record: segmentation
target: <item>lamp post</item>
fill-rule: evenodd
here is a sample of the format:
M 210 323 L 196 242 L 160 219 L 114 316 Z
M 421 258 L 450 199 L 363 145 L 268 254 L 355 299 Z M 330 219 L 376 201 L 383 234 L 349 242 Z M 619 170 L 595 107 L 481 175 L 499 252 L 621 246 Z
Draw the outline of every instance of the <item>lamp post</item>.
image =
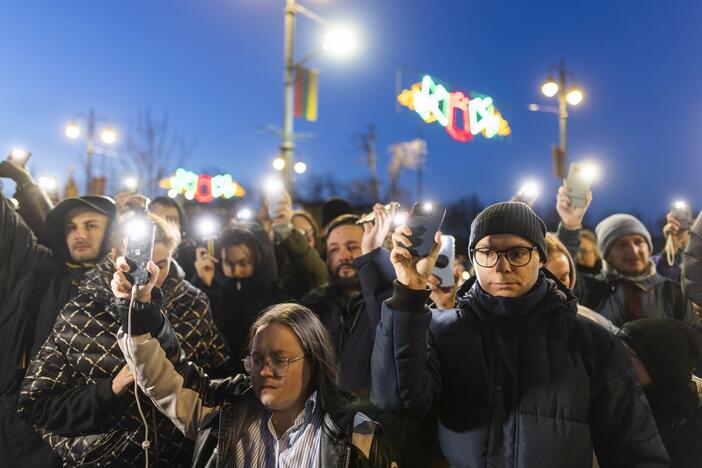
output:
M 284 110 L 282 136 L 282 140 L 280 148 L 281 170 L 286 189 L 292 194 L 293 183 L 294 153 L 295 149 L 293 128 L 294 120 L 294 93 L 295 69 L 323 52 L 328 52 L 338 55 L 348 55 L 356 49 L 357 44 L 354 34 L 347 28 L 339 28 L 331 29 L 325 36 L 322 47 L 306 55 L 297 63 L 294 59 L 294 44 L 296 24 L 296 15 L 299 13 L 325 27 L 331 26 L 328 21 L 299 4 L 296 0 L 287 0 L 284 12 Z
M 567 153 L 567 130 L 568 106 L 576 106 L 581 103 L 584 98 L 584 92 L 576 86 L 574 75 L 566 70 L 565 63 L 565 59 L 560 59 L 558 66 L 554 67 L 552 71 L 556 71 L 557 81 L 550 73 L 541 87 L 541 91 L 546 97 L 550 98 L 556 96 L 558 100 L 558 108 L 556 109 L 530 104 L 529 109 L 535 111 L 544 111 L 557 113 L 559 121 L 559 144 L 552 147 L 554 162 L 554 174 L 557 178 L 561 179 L 565 177 L 565 164 Z M 567 78 L 570 78 L 571 83 L 567 84 Z
M 94 109 L 90 109 L 88 114 L 78 113 L 65 129 L 66 136 L 72 139 L 76 139 L 81 136 L 82 130 L 76 121 L 79 119 L 84 120 L 86 125 L 86 194 L 92 194 L 94 188 L 92 183 L 93 177 L 93 157 L 98 151 L 95 142 L 95 135 L 97 123 L 106 121 L 106 119 L 96 116 Z M 100 134 L 100 138 L 103 143 L 107 145 L 113 144 L 118 139 L 115 132 L 111 127 L 107 126 L 102 129 Z

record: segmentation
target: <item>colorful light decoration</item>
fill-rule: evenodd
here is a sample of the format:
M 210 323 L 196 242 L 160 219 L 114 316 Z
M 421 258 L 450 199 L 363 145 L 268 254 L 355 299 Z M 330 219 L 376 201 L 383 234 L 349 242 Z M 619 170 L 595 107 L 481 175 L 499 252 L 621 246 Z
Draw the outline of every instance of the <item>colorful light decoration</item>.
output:
M 159 186 L 168 190 L 168 194 L 173 198 L 179 194 L 183 194 L 186 199 L 191 200 L 195 200 L 202 203 L 209 203 L 218 198 L 223 198 L 228 199 L 234 197 L 241 197 L 245 195 L 245 190 L 238 183 L 234 182 L 230 174 L 225 174 L 213 176 L 206 174 L 197 174 L 179 167 L 173 176 L 161 180 Z
M 408 89 L 404 89 L 397 98 L 399 103 L 418 113 L 426 123 L 437 122 L 445 128 L 451 137 L 460 142 L 466 142 L 472 140 L 473 136 L 480 134 L 489 139 L 498 136 L 507 136 L 512 133 L 508 123 L 495 107 L 491 97 L 476 95 L 470 97 L 461 92 L 450 92 L 444 85 L 437 83 L 430 75 L 425 75 L 420 83 L 415 83 Z

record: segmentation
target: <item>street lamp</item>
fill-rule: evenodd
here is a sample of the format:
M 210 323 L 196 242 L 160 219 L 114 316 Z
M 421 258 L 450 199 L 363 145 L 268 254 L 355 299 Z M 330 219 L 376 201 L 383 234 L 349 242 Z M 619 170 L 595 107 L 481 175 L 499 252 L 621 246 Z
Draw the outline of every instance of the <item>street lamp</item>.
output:
M 285 168 L 286 164 L 285 160 L 281 157 L 277 157 L 279 158 L 274 159 L 272 164 L 274 169 L 277 171 L 281 171 Z
M 568 105 L 577 106 L 584 100 L 584 92 L 575 85 L 574 75 L 566 71 L 564 59 L 561 59 L 557 67 L 554 67 L 557 74 L 557 80 L 550 74 L 541 86 L 541 91 L 546 97 L 551 98 L 557 95 L 558 101 L 558 109 L 552 109 L 545 106 L 531 105 L 528 108 L 533 111 L 545 110 L 544 111 L 557 113 L 559 117 L 559 144 L 552 147 L 554 162 L 554 174 L 557 178 L 561 179 L 565 177 L 565 168 L 566 154 Z M 572 84 L 568 85 L 566 81 L 568 75 Z
M 294 171 L 298 174 L 303 174 L 307 169 L 307 165 L 303 162 L 296 162 L 294 166 Z
M 82 134 L 82 130 L 77 121 L 84 120 L 87 128 L 86 135 L 86 194 L 92 194 L 94 188 L 92 183 L 93 177 L 93 157 L 96 152 L 99 152 L 95 145 L 95 134 L 97 123 L 106 121 L 101 117 L 96 117 L 94 110 L 91 108 L 88 114 L 78 113 L 75 118 L 65 126 L 65 134 L 68 138 L 75 139 L 79 138 Z M 101 130 L 100 139 L 105 145 L 111 145 L 115 143 L 117 139 L 117 135 L 111 127 L 106 127 Z
M 283 161 L 282 173 L 285 185 L 289 192 L 292 193 L 292 177 L 295 144 L 294 143 L 293 123 L 294 117 L 294 81 L 295 69 L 323 52 L 327 52 L 337 56 L 347 56 L 355 51 L 358 47 L 358 42 L 355 35 L 350 28 L 340 26 L 332 27 L 328 21 L 301 5 L 295 0 L 286 0 L 284 15 L 284 113 L 280 157 Z M 297 63 L 294 59 L 294 42 L 296 22 L 295 20 L 298 13 L 330 29 L 323 39 L 322 47 L 305 56 Z

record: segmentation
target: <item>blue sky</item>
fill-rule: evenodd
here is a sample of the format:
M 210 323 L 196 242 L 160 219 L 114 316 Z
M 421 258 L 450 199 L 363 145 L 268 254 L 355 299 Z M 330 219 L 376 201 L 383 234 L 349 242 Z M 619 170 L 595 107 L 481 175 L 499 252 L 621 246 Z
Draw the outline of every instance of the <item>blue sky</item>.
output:
M 702 4 L 695 1 L 494 1 L 310 0 L 303 4 L 326 18 L 354 23 L 362 33 L 362 53 L 344 63 L 322 56 L 312 64 L 321 70 L 319 122 L 296 122 L 296 131 L 315 133 L 315 139 L 299 143 L 298 156 L 308 164 L 311 173 L 332 173 L 343 181 L 368 175 L 353 136 L 373 123 L 377 130 L 380 174 L 387 176 L 388 145 L 417 137 L 420 127 L 429 149 L 424 192 L 433 199 L 449 201 L 476 191 L 485 202 L 508 198 L 524 178 L 538 178 L 544 186 L 542 209 L 552 204 L 557 184 L 551 174 L 550 145 L 558 139 L 555 115 L 527 111 L 529 102 L 548 104 L 538 90 L 550 67 L 563 57 L 586 93 L 586 102 L 570 113 L 569 158 L 599 160 L 605 178 L 595 187 L 593 213 L 637 210 L 653 220 L 665 212 L 673 199 L 684 196 L 696 210 L 702 208 L 702 186 L 697 180 L 702 171 L 702 96 L 698 89 L 702 78 L 702 39 L 697 28 L 702 24 Z M 73 115 L 93 107 L 123 132 L 139 110 L 168 111 L 171 128 L 195 144 L 188 167 L 195 171 L 215 166 L 229 172 L 247 188 L 254 188 L 267 172 L 280 144 L 276 136 L 258 130 L 261 125 L 282 123 L 283 0 L 152 0 L 146 1 L 26 0 L 0 3 L 0 55 L 5 63 L 0 78 L 0 149 L 20 145 L 31 148 L 34 175 L 53 173 L 65 177 L 69 163 L 78 164 L 83 145 L 63 137 L 63 126 Z M 454 142 L 438 125 L 424 125 L 412 111 L 395 112 L 395 72 L 398 66 L 431 74 L 464 91 L 476 90 L 493 96 L 514 134 L 503 141 Z M 298 22 L 297 58 L 314 49 L 323 32 L 318 25 L 302 17 Z M 405 174 L 401 182 L 410 191 L 414 185 L 414 174 Z

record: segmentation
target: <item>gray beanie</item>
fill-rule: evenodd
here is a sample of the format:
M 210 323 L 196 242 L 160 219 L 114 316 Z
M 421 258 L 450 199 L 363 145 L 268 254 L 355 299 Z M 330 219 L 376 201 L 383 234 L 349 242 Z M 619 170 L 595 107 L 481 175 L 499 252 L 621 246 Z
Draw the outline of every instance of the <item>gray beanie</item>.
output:
M 653 249 L 651 238 L 647 229 L 638 219 L 631 215 L 627 214 L 615 214 L 606 218 L 599 223 L 596 228 L 596 232 L 598 247 L 603 257 L 606 257 L 610 248 L 616 240 L 623 236 L 637 234 L 645 238 L 651 252 Z
M 547 253 L 545 237 L 546 233 L 546 226 L 539 216 L 535 214 L 529 206 L 521 202 L 504 202 L 491 205 L 484 209 L 472 222 L 469 243 L 469 249 L 473 249 L 479 241 L 487 235 L 506 234 L 511 234 L 519 236 L 532 242 L 537 248 L 542 261 L 547 261 Z

